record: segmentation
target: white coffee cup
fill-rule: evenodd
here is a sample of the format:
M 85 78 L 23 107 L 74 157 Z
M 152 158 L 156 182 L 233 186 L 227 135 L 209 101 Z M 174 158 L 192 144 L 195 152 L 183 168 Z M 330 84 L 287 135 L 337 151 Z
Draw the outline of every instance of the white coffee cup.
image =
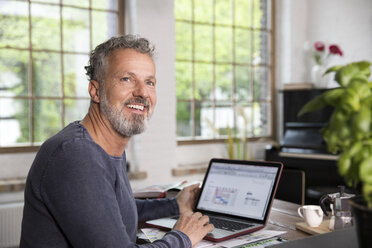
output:
M 318 227 L 321 223 L 323 219 L 323 212 L 320 206 L 316 205 L 305 205 L 298 208 L 298 213 L 305 221 L 310 227 Z

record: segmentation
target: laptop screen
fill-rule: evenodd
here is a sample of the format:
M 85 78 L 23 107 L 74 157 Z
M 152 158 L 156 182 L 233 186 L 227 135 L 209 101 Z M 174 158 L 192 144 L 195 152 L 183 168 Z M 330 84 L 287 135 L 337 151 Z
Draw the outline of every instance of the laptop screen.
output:
M 206 178 L 203 184 L 203 188 L 196 208 L 199 210 L 204 210 L 244 217 L 251 218 L 258 220 L 264 220 L 266 211 L 269 206 L 270 200 L 277 176 L 279 168 L 270 166 L 258 165 L 237 164 L 212 161 Z

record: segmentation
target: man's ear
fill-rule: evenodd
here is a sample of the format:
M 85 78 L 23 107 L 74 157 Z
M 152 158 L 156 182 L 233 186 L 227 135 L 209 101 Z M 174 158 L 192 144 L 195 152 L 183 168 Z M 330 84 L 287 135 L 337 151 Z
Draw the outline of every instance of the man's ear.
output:
M 101 102 L 99 100 L 99 83 L 97 81 L 93 80 L 92 79 L 89 83 L 88 91 L 90 95 L 92 101 L 96 103 L 97 103 Z

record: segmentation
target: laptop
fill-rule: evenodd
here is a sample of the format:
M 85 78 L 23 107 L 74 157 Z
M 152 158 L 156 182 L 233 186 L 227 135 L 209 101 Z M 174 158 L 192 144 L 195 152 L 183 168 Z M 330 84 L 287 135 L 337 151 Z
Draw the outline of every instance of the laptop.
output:
M 215 229 L 206 235 L 204 239 L 217 242 L 225 240 L 255 231 L 264 228 L 268 220 L 271 207 L 279 181 L 283 167 L 282 163 L 278 162 L 254 161 L 222 159 L 215 158 L 210 161 L 200 192 L 194 212 L 199 211 L 204 215 L 208 215 L 210 219 L 210 223 L 214 224 Z M 153 227 L 172 229 L 177 220 L 177 216 L 164 218 L 147 221 L 146 224 Z

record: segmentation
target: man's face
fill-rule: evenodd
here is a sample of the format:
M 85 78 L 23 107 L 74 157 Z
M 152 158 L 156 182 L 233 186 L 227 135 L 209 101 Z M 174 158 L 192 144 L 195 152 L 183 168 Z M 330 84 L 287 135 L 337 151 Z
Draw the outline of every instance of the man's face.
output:
M 156 94 L 155 87 L 156 83 L 155 72 L 155 65 L 153 61 L 148 55 L 140 53 L 132 49 L 119 49 L 112 52 L 107 59 L 104 88 L 100 90 L 100 110 L 108 119 L 115 130 L 124 137 L 130 137 L 136 134 L 143 132 L 147 126 L 147 122 L 153 112 L 156 101 Z

